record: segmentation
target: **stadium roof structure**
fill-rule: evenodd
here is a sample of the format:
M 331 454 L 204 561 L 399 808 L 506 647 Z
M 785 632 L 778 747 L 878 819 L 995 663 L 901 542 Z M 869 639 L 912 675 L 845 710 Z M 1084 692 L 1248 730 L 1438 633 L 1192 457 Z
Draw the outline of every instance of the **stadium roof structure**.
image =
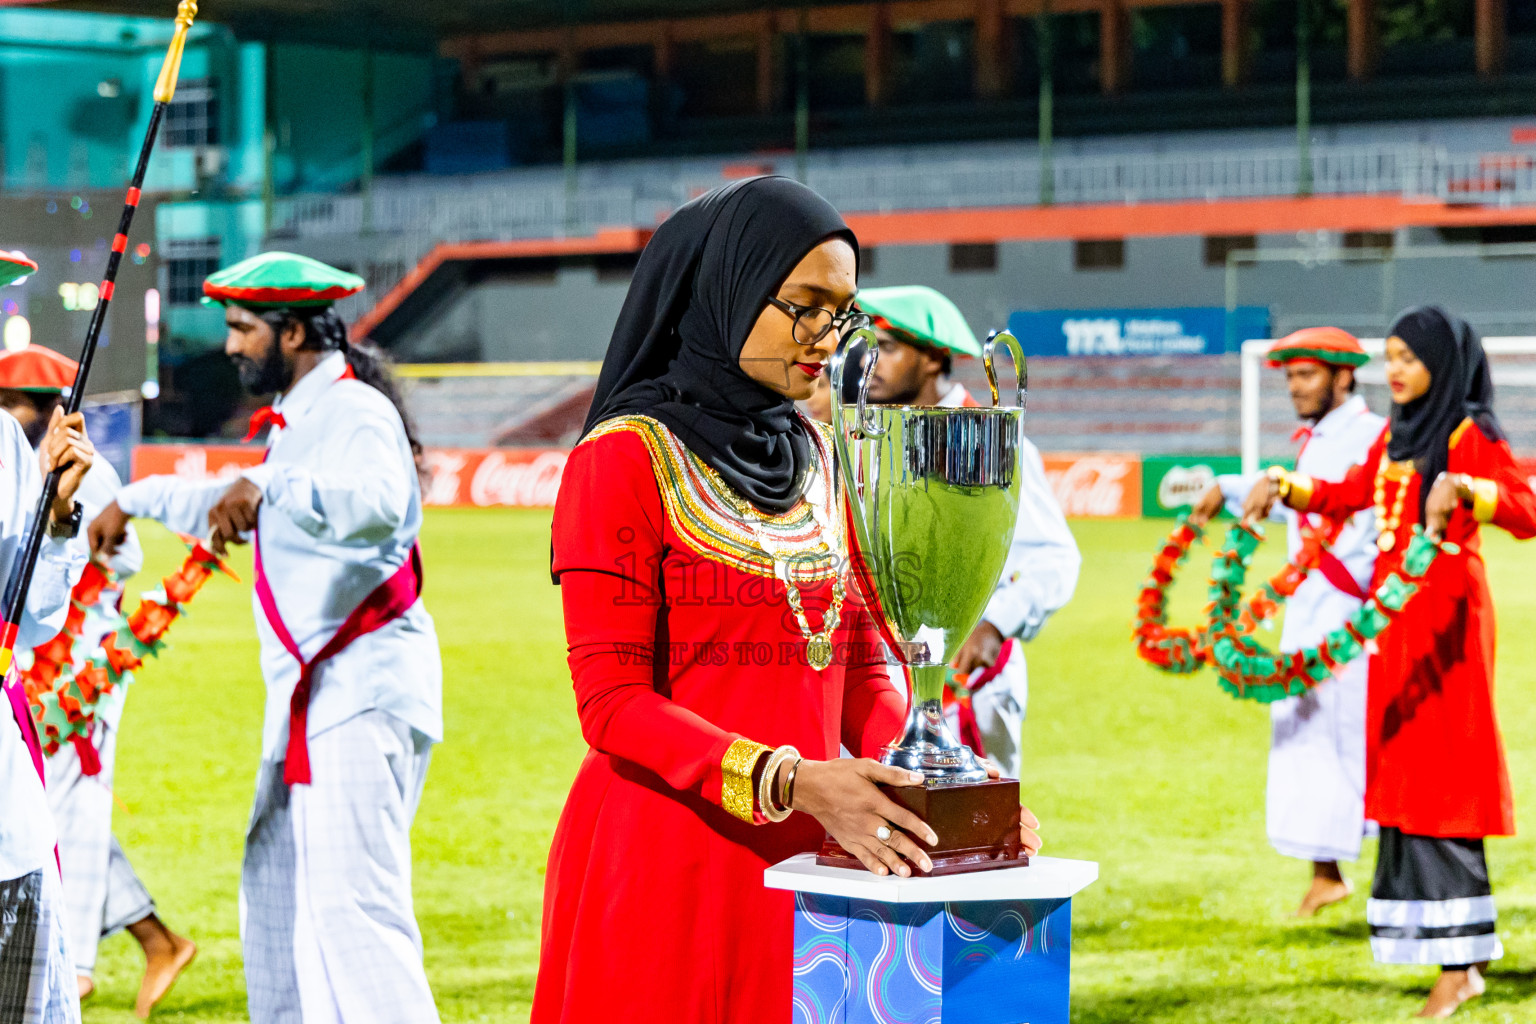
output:
M 353 40 L 364 43 L 371 37 L 416 37 L 425 40 L 489 31 L 543 29 L 577 25 L 754 12 L 769 8 L 769 4 L 731 0 L 429 0 L 338 0 L 319 6 L 311 0 L 223 0 L 202 5 L 198 20 L 227 23 L 249 37 L 325 36 L 330 41 Z M 32 0 L 35 6 L 151 17 L 173 15 L 175 5 L 167 0 Z M 808 7 L 830 5 L 838 0 L 810 0 Z

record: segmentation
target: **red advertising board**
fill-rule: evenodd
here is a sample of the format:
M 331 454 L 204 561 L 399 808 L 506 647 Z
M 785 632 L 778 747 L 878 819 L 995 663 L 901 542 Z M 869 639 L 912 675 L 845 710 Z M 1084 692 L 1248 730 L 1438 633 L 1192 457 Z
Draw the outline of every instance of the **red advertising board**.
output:
M 1067 517 L 1138 517 L 1142 510 L 1142 478 L 1140 457 L 1134 455 L 1111 453 L 1053 454 L 1043 456 L 1046 475 Z
M 425 460 L 428 475 L 424 485 L 424 503 L 433 506 L 506 507 L 553 507 L 569 452 L 563 449 L 427 449 Z
M 133 451 L 131 479 L 137 480 L 146 476 L 167 474 L 195 480 L 206 480 L 236 477 L 243 468 L 261 463 L 265 450 L 259 446 L 172 444 L 140 444 Z
M 496 449 L 484 450 L 433 448 L 425 453 L 424 503 L 435 506 L 501 507 L 553 507 L 568 454 L 564 449 Z M 197 480 L 235 477 L 245 467 L 260 463 L 265 451 L 259 446 L 175 444 L 138 445 L 133 456 L 133 480 L 156 474 L 170 474 Z
M 424 501 L 428 506 L 552 508 L 569 451 L 552 448 L 500 449 L 466 449 L 432 448 L 425 455 Z M 1117 453 L 1051 454 L 1043 457 L 1047 478 L 1068 517 L 1133 517 L 1142 514 L 1142 477 L 1140 456 Z M 133 479 L 162 472 L 197 479 L 233 478 L 242 467 L 259 463 L 264 452 L 257 446 L 159 444 L 138 446 L 133 459 Z M 1536 481 L 1536 460 L 1522 460 L 1522 466 Z

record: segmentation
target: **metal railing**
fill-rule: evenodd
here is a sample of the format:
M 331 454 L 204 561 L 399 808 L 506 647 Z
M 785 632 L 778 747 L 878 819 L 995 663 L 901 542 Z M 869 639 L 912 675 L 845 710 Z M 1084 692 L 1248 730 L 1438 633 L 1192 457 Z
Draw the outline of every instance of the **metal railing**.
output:
M 710 183 L 654 166 L 645 170 L 646 185 L 580 183 L 571 191 L 561 179 L 543 172 L 487 178 L 377 180 L 370 196 L 301 195 L 276 200 L 272 225 L 274 237 L 311 237 L 362 233 L 419 234 L 443 241 L 589 234 L 600 227 L 650 226 Z M 1297 195 L 1302 185 L 1295 150 L 1271 149 L 1059 157 L 1051 166 L 1054 202 L 1060 205 L 1219 200 Z M 1451 154 L 1439 147 L 1315 147 L 1311 152 L 1311 190 L 1317 195 L 1397 195 L 1411 199 L 1509 204 L 1536 201 L 1536 157 L 1519 154 Z M 1001 154 L 953 159 L 915 157 L 903 164 L 812 165 L 807 182 L 842 210 L 858 212 L 1035 205 L 1042 195 L 1040 162 L 1023 150 L 1019 155 Z
M 640 205 L 632 188 L 583 189 L 569 196 L 564 188 L 501 184 L 479 185 L 471 179 L 401 189 L 381 184 L 368 196 L 295 196 L 274 201 L 271 237 L 315 237 L 362 234 L 366 223 L 369 233 L 392 235 L 421 235 L 443 242 L 529 237 L 556 237 L 566 234 L 587 234 L 599 227 L 628 227 L 640 222 Z
M 443 242 L 583 236 L 604 228 L 651 226 L 693 196 L 721 180 L 694 166 L 686 170 L 656 163 L 635 167 L 631 182 L 613 181 L 620 174 L 583 169 L 573 191 L 561 176 L 541 169 L 496 176 L 378 179 L 370 195 L 299 195 L 274 201 L 271 238 L 369 237 L 368 293 L 353 301 L 360 310 L 372 304 L 436 244 Z M 1265 149 L 1060 157 L 1052 165 L 1055 202 L 1060 205 L 1192 201 L 1273 197 L 1298 194 L 1300 178 L 1294 149 Z M 1041 196 L 1041 165 L 1027 150 L 945 159 L 910 150 L 899 163 L 869 159 L 849 166 L 825 162 L 808 168 L 808 183 L 845 212 L 869 212 L 1035 205 Z M 1536 202 L 1536 158 L 1520 154 L 1451 154 L 1441 147 L 1316 147 L 1311 151 L 1313 195 L 1394 195 L 1417 201 L 1508 204 Z

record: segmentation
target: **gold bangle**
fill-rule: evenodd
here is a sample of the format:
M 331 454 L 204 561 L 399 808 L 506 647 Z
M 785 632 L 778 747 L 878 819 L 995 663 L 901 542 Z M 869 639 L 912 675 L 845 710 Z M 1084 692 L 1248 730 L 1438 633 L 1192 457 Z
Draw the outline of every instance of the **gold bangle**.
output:
M 762 755 L 771 751 L 770 747 L 745 739 L 738 739 L 732 743 L 722 759 L 721 805 L 727 812 L 744 821 L 751 823 L 755 821 L 754 810 L 753 774 L 757 764 Z
M 1491 523 L 1496 513 L 1499 500 L 1499 486 L 1495 480 L 1467 476 L 1467 480 L 1472 499 L 1472 514 L 1477 523 Z
M 1278 498 L 1283 502 L 1288 498 L 1291 488 L 1291 483 L 1288 472 L 1280 465 L 1271 465 L 1266 472 L 1267 478 L 1275 484 Z
M 796 748 L 790 745 L 784 745 L 773 751 L 769 757 L 758 783 L 758 806 L 769 822 L 779 822 L 789 817 L 792 812 L 790 808 L 778 804 L 773 797 L 773 781 L 779 769 L 786 761 L 800 756 Z
M 787 770 L 783 792 L 783 805 L 792 810 L 793 794 L 798 767 L 803 763 L 804 757 L 797 757 Z

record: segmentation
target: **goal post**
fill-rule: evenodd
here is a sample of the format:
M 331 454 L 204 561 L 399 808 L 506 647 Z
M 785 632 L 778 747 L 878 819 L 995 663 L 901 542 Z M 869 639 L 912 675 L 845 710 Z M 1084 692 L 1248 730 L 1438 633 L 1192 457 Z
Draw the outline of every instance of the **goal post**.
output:
M 1536 336 L 1505 336 L 1483 338 L 1483 347 L 1490 359 L 1496 392 L 1500 394 L 1496 407 L 1510 432 L 1512 444 L 1518 454 L 1536 453 L 1536 430 L 1527 429 L 1527 421 L 1536 429 Z M 1257 472 L 1261 464 L 1264 427 L 1265 354 L 1273 343 L 1273 339 L 1251 339 L 1243 342 L 1240 351 L 1240 415 L 1242 471 L 1246 474 Z M 1360 344 L 1373 359 L 1356 372 L 1361 385 L 1380 386 L 1386 381 L 1380 360 L 1384 350 L 1385 338 L 1360 338 Z M 1502 410 L 1506 398 L 1513 398 L 1513 416 L 1502 416 Z M 1385 405 L 1374 410 L 1385 415 Z M 1520 389 L 1512 394 L 1505 387 Z M 1279 379 L 1278 371 L 1271 371 L 1275 379 Z

